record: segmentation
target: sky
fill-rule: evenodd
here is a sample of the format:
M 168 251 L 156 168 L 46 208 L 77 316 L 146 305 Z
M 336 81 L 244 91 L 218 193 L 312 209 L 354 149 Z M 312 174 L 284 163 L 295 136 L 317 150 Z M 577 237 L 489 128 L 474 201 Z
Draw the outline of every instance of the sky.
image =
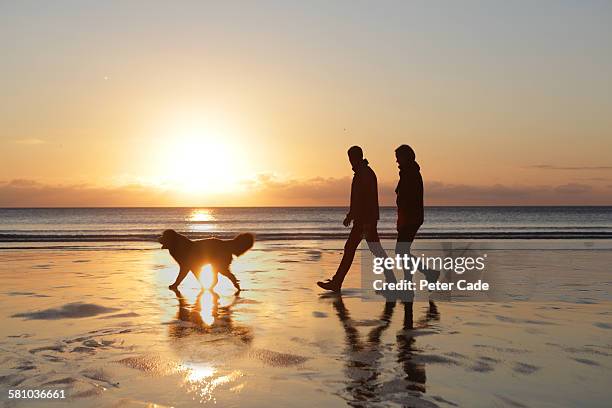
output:
M 393 150 L 405 142 L 415 149 L 425 183 L 426 205 L 612 205 L 612 1 L 553 1 L 422 1 L 195 2 L 115 1 L 0 1 L 0 206 L 347 205 L 352 171 L 345 155 L 349 146 L 360 145 L 378 176 L 382 204 L 392 205 L 398 175 Z

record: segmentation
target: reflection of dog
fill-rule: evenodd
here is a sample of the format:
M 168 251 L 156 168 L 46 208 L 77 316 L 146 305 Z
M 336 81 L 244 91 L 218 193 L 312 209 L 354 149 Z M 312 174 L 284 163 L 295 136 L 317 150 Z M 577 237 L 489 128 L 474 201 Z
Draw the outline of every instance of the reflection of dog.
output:
M 173 338 L 177 339 L 187 337 L 193 334 L 206 334 L 221 335 L 224 341 L 231 341 L 241 345 L 249 344 L 253 337 L 252 330 L 248 327 L 234 322 L 232 306 L 239 301 L 238 297 L 233 296 L 230 303 L 226 301 L 231 298 L 224 298 L 225 301 L 220 301 L 220 296 L 213 291 L 201 290 L 192 305 L 188 300 L 178 289 L 174 289 L 178 302 L 178 312 L 176 316 L 179 321 L 190 323 L 188 324 L 173 324 L 169 325 L 170 330 L 169 335 Z
M 158 240 L 162 245 L 162 249 L 169 249 L 170 254 L 177 262 L 180 268 L 179 273 L 174 283 L 168 287 L 175 290 L 190 271 L 198 278 L 202 267 L 207 264 L 210 264 L 213 272 L 213 282 L 211 288 L 214 288 L 218 279 L 218 272 L 230 279 L 236 288 L 240 291 L 239 281 L 234 274 L 230 272 L 230 265 L 233 259 L 233 255 L 239 256 L 246 252 L 253 246 L 254 240 L 253 235 L 248 233 L 240 234 L 231 240 L 224 240 L 213 238 L 193 241 L 171 229 L 163 232 L 162 236 Z

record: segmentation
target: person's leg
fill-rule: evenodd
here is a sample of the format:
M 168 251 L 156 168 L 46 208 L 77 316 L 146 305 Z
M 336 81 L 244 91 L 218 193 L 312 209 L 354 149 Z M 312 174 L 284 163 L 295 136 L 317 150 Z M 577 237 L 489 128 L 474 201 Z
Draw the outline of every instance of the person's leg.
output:
M 375 223 L 364 228 L 364 233 L 366 241 L 371 252 L 376 258 L 386 258 L 388 257 L 386 252 L 382 246 L 378 235 L 376 222 Z M 384 272 L 385 278 L 387 283 L 396 283 L 397 281 L 394 274 L 392 270 L 385 268 Z
M 336 273 L 332 278 L 325 281 L 316 282 L 318 286 L 326 290 L 329 290 L 337 293 L 340 292 L 344 278 L 348 272 L 354 258 L 355 252 L 362 238 L 363 232 L 363 227 L 359 224 L 354 224 L 346 243 L 345 243 L 343 256 Z
M 412 243 L 421 225 L 417 224 L 410 224 L 405 227 L 398 230 L 398 237 L 396 247 L 396 254 L 400 254 L 403 258 L 404 254 L 413 259 L 410 251 Z M 425 275 L 428 282 L 436 282 L 441 272 L 434 270 L 423 269 L 419 271 Z M 410 271 L 404 270 L 404 275 L 406 280 L 411 280 L 415 272 L 414 268 L 412 265 Z
M 405 254 L 412 260 L 412 256 L 410 252 L 411 246 L 417 231 L 420 226 L 418 225 L 408 225 L 399 229 L 398 228 L 398 233 L 396 246 L 395 251 L 396 255 L 400 255 L 403 259 Z M 404 269 L 404 279 L 408 280 L 412 280 L 413 273 L 410 273 L 414 270 L 411 265 L 410 270 Z
M 339 287 L 341 287 L 344 279 L 350 268 L 354 259 L 355 253 L 363 237 L 363 227 L 359 224 L 354 224 L 352 229 L 346 242 L 344 248 L 343 256 L 336 272 L 332 279 Z

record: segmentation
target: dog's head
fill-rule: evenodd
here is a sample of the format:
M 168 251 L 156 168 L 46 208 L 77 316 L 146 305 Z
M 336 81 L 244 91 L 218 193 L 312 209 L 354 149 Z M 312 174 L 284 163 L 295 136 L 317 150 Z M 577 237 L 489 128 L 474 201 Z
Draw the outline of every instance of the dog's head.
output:
M 169 229 L 164 231 L 160 237 L 158 238 L 158 242 L 162 244 L 162 249 L 169 249 L 173 247 L 178 234 L 177 232 L 171 229 Z

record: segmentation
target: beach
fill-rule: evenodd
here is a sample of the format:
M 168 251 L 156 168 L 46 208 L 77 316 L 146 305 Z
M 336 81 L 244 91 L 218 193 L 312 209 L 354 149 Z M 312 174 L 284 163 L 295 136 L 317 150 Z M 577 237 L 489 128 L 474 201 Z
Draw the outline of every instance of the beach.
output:
M 217 287 L 218 296 L 208 291 L 200 292 L 200 284 L 190 275 L 177 293 L 166 288 L 176 275 L 177 265 L 157 244 L 99 246 L 74 245 L 21 249 L 8 247 L 0 251 L 0 263 L 3 336 L 0 345 L 0 399 L 3 407 L 42 406 L 39 400 L 7 399 L 9 389 L 65 390 L 65 399 L 45 399 L 45 406 L 135 407 L 144 406 L 178 407 L 204 405 L 231 406 L 467 406 L 554 407 L 565 406 L 606 407 L 612 395 L 608 383 L 612 360 L 612 312 L 610 307 L 609 250 L 551 251 L 534 250 L 521 266 L 516 260 L 513 267 L 528 270 L 539 263 L 538 278 L 549 297 L 544 301 L 490 302 L 370 302 L 362 299 L 358 256 L 348 276 L 342 296 L 324 294 L 314 283 L 332 274 L 341 256 L 342 241 L 259 241 L 251 251 L 235 260 L 232 267 L 245 289 L 236 297 L 224 278 Z M 563 269 L 572 271 L 574 278 L 560 278 Z
M 0 1 L 0 374 L 0 408 L 343 407 L 376 408 L 612 408 L 612 1 L 485 2 L 343 1 L 260 2 L 166 1 Z

